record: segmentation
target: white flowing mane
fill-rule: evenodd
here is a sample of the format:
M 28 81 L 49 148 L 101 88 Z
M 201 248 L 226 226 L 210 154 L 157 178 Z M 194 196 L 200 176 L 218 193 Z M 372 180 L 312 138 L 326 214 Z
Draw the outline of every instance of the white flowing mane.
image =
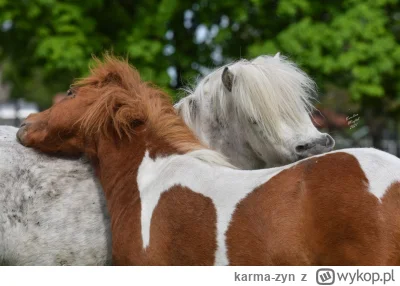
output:
M 283 122 L 290 126 L 295 128 L 304 124 L 305 113 L 310 113 L 313 109 L 312 99 L 316 93 L 316 86 L 313 80 L 293 63 L 278 54 L 274 56 L 260 56 L 250 61 L 242 60 L 226 65 L 215 70 L 201 80 L 195 89 L 185 89 L 185 91 L 195 97 L 200 103 L 204 100 L 210 102 L 212 108 L 221 116 L 228 121 L 228 97 L 232 98 L 239 120 L 256 121 L 265 132 L 278 140 L 279 136 L 278 123 Z M 234 76 L 231 93 L 224 86 L 221 79 L 222 73 L 227 66 Z M 185 109 L 182 115 L 188 125 L 192 125 L 190 113 L 190 109 Z M 204 89 L 207 84 L 207 90 Z
M 201 150 L 196 150 L 188 153 L 185 155 L 187 155 L 214 166 L 221 166 L 233 169 L 238 169 L 237 167 L 228 162 L 228 159 L 222 154 L 216 151 L 207 149 L 199 149 Z

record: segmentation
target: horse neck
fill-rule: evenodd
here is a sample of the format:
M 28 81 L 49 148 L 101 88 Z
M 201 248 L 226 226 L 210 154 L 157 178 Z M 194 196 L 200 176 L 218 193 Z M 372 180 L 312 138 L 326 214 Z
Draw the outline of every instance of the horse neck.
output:
M 178 153 L 178 151 L 162 142 L 154 139 L 143 127 L 143 131 L 139 131 L 140 135 L 135 135 L 130 141 L 126 138 L 121 140 L 117 139 L 112 139 L 100 137 L 96 143 L 97 149 L 96 155 L 92 160 L 106 196 L 110 211 L 114 208 L 114 204 L 117 204 L 118 199 L 126 193 L 130 193 L 130 199 L 134 200 L 138 199 L 137 178 L 137 173 L 140 165 L 145 155 L 146 151 L 154 158 L 161 155 L 165 156 L 171 154 Z M 121 206 L 115 206 L 117 209 Z
M 121 200 L 128 203 L 138 199 L 138 192 L 136 180 L 137 171 L 145 153 L 145 145 L 140 141 L 133 143 L 126 140 L 119 141 L 117 145 L 111 140 L 102 138 L 97 143 L 97 155 L 93 162 L 107 200 L 107 204 L 110 214 L 119 208 Z
M 129 201 L 126 197 L 129 195 L 130 200 L 135 200 L 139 199 L 139 195 L 137 185 L 137 172 L 146 152 L 148 152 L 151 158 L 176 154 L 181 154 L 202 148 L 199 142 L 192 139 L 196 137 L 187 136 L 187 139 L 181 139 L 180 133 L 167 136 L 160 137 L 152 130 L 151 126 L 142 126 L 137 132 L 131 140 L 125 139 L 121 140 L 117 139 L 109 139 L 101 136 L 96 142 L 97 150 L 95 158 L 93 161 L 98 175 L 107 199 L 110 212 L 120 208 L 119 203 L 121 196 L 125 196 L 125 201 Z M 183 129 L 181 133 L 191 132 L 186 128 L 187 130 Z M 181 146 L 190 146 L 185 148 Z
M 102 137 L 96 140 L 96 154 L 92 159 L 106 197 L 107 205 L 111 219 L 111 224 L 113 240 L 113 245 L 119 245 L 117 250 L 113 249 L 113 259 L 119 264 L 142 263 L 146 257 L 138 255 L 141 251 L 142 247 L 141 228 L 140 215 L 141 217 L 141 208 L 140 193 L 138 188 L 137 177 L 139 168 L 147 151 L 151 158 L 186 153 L 179 149 L 180 144 L 176 145 L 170 143 L 171 140 L 162 139 L 151 132 L 149 126 L 143 126 L 143 128 L 137 132 L 131 140 L 126 139 L 122 140 L 110 139 Z M 136 253 L 135 255 L 127 257 L 127 253 Z M 134 256 L 137 261 L 129 261 Z

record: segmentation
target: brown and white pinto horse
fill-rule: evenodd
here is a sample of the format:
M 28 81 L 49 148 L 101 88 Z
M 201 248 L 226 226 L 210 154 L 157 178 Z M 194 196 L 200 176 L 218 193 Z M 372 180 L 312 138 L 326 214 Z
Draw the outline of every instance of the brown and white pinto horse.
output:
M 29 116 L 21 126 L 17 136 L 22 144 L 49 153 L 86 154 L 93 162 L 105 193 L 112 223 L 112 241 L 113 261 L 115 265 L 353 265 L 400 265 L 400 160 L 386 153 L 372 149 L 350 149 L 309 158 L 284 167 L 253 171 L 235 170 L 226 165 L 218 154 L 202 146 L 177 115 L 168 97 L 159 90 L 141 81 L 137 72 L 125 62 L 107 56 L 105 62 L 98 62 L 90 76 L 76 83 L 66 98 L 46 111 Z

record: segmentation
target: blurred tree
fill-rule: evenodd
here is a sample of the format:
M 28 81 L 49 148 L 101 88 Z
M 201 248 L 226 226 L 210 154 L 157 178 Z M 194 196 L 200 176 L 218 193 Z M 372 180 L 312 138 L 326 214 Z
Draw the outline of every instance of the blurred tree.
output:
M 279 52 L 287 55 L 316 79 L 323 92 L 331 88 L 343 90 L 364 110 L 365 121 L 378 133 L 382 126 L 377 121 L 378 113 L 396 117 L 400 110 L 400 10 L 399 0 L 240 0 L 221 1 L 201 0 L 192 1 L 180 0 L 97 0 L 89 1 L 67 0 L 28 0 L 22 1 L 0 0 L 0 57 L 3 61 L 7 79 L 13 83 L 13 97 L 24 96 L 45 106 L 49 104 L 54 93 L 66 89 L 73 78 L 85 74 L 91 54 L 101 55 L 104 50 L 112 48 L 115 54 L 127 55 L 146 80 L 150 80 L 167 89 L 176 88 L 192 80 L 197 74 L 207 72 L 209 68 L 235 59 Z
M 101 56 L 102 52 L 112 49 L 115 54 L 126 56 L 130 58 L 145 79 L 154 81 L 164 87 L 168 86 L 170 79 L 167 73 L 167 69 L 170 64 L 170 59 L 162 54 L 167 42 L 165 36 L 167 29 L 167 25 L 176 9 L 177 1 L 171 0 L 121 1 L 103 0 L 82 1 L 76 0 L 62 1 L 52 0 L 28 0 L 24 1 L 0 0 L 0 56 L 4 63 L 5 78 L 13 83 L 12 96 L 17 97 L 23 96 L 38 103 L 43 107 L 48 106 L 54 93 L 67 89 L 73 78 L 82 76 L 86 73 L 91 54 Z

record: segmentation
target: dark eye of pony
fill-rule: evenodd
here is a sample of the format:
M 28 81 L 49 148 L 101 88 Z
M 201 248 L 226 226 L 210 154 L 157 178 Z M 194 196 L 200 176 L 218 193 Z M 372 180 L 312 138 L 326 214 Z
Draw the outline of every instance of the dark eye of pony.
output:
M 67 96 L 72 96 L 73 94 L 72 88 L 71 90 L 70 88 L 67 92 Z

